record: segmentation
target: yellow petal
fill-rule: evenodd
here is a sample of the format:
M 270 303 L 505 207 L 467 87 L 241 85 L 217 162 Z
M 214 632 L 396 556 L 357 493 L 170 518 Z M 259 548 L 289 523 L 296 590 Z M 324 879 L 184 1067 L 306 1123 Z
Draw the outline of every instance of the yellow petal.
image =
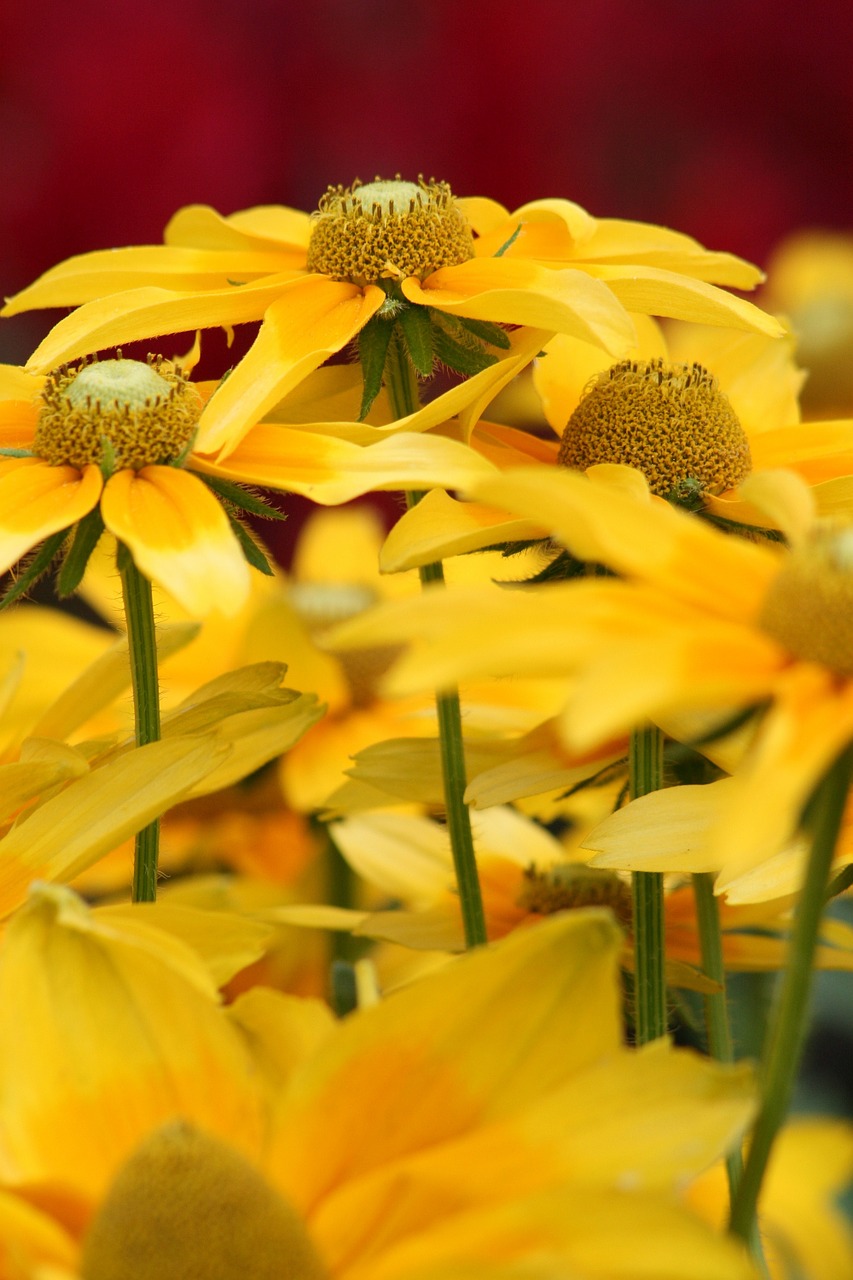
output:
M 139 570 L 171 594 L 190 614 L 203 615 L 215 610 L 229 615 L 239 613 L 249 594 L 249 569 L 219 501 L 198 478 L 177 468 L 151 465 L 138 471 L 124 470 L 113 475 L 105 487 L 100 509 L 107 529 L 128 547 Z
M 103 484 L 100 469 L 92 464 L 82 472 L 70 466 L 51 466 L 37 459 L 0 460 L 0 572 L 5 572 L 32 548 L 52 534 L 70 527 L 90 512 L 98 503 Z
M 779 321 L 750 303 L 714 286 L 671 271 L 649 266 L 605 266 L 591 265 L 586 268 L 596 279 L 607 285 L 628 311 L 675 318 L 696 323 L 715 324 L 766 334 L 772 337 L 782 337 L 786 331 Z
M 467 317 L 505 323 L 528 325 L 553 332 L 564 332 L 603 347 L 615 355 L 621 355 L 635 343 L 637 337 L 630 319 L 608 288 L 591 279 L 588 274 L 570 269 L 553 271 L 526 260 L 504 258 L 476 258 L 455 266 L 443 268 L 429 276 L 422 285 L 414 278 L 403 281 L 402 290 L 410 301 Z
M 596 854 L 588 860 L 592 866 L 624 870 L 709 872 L 718 870 L 722 864 L 718 854 L 712 855 L 709 844 L 709 834 L 714 822 L 718 820 L 725 794 L 731 789 L 731 780 L 727 779 L 702 786 L 686 785 L 666 788 L 639 798 L 613 813 L 584 836 L 581 847 Z
M 0 876 L 0 915 L 7 915 L 22 901 L 33 879 L 69 879 L 135 833 L 185 795 L 195 783 L 218 764 L 220 750 L 210 741 L 203 738 L 154 743 L 131 751 L 75 779 L 66 788 L 20 820 L 0 842 L 2 857 Z
M 463 486 L 495 471 L 491 464 L 463 444 L 435 435 L 401 433 L 381 439 L 374 445 L 364 447 L 328 436 L 260 423 L 223 462 L 194 457 L 194 466 L 201 471 L 251 484 L 257 484 L 297 492 L 323 505 L 335 505 L 374 490 Z
M 513 519 L 500 509 L 473 503 L 462 503 L 450 497 L 440 488 L 429 493 L 399 519 L 389 534 L 381 550 L 379 564 L 384 573 L 394 573 L 455 555 L 460 555 L 502 542 L 540 537 L 544 535 L 543 525 L 531 520 Z
M 302 251 L 300 266 L 304 266 L 305 254 L 311 228 L 310 216 L 303 212 L 282 206 L 258 206 L 224 217 L 207 205 L 191 205 L 179 210 L 168 223 L 164 233 L 164 240 L 167 245 L 220 250 L 226 250 L 233 255 L 236 249 L 276 249 L 279 253 L 286 248 Z
M 234 449 L 252 427 L 302 379 L 350 341 L 360 331 L 386 298 L 382 290 L 372 285 L 364 289 L 317 275 L 295 280 L 267 310 L 258 337 L 231 375 L 221 384 L 202 413 L 196 447 L 207 453 L 222 449 L 224 455 Z
M 118 1165 L 147 1133 L 175 1115 L 192 1120 L 254 1154 L 260 1141 L 259 1097 L 245 1046 L 219 1008 L 215 990 L 199 959 L 173 937 L 149 925 L 97 918 L 68 890 L 43 885 L 8 925 L 0 958 L 0 1040 L 3 1044 L 0 1158 L 6 1180 L 56 1182 L 97 1201 Z
M 132 289 L 85 303 L 53 328 L 28 361 L 27 368 L 35 372 L 45 372 L 92 352 L 137 340 L 216 326 L 227 326 L 258 320 L 294 278 L 301 279 L 302 272 L 285 271 L 273 276 L 264 276 L 260 281 L 201 291 L 181 291 L 152 286 Z
M 689 236 L 657 225 L 616 219 L 597 219 L 592 233 L 575 256 L 576 260 L 592 263 L 633 265 L 658 267 L 709 282 L 742 290 L 751 290 L 764 279 L 763 273 L 754 265 L 730 254 L 709 251 Z

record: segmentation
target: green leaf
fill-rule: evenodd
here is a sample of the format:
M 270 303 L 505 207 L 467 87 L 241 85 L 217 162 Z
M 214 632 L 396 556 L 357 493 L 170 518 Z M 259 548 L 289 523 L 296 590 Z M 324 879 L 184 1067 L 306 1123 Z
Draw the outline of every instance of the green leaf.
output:
M 61 547 L 69 532 L 68 528 L 52 535 L 41 544 L 30 563 L 0 599 L 0 609 L 4 608 L 25 594 L 46 571 Z
M 467 377 L 471 377 L 496 363 L 497 357 L 485 351 L 475 338 L 468 343 L 460 342 L 443 328 L 437 325 L 434 330 L 434 344 L 435 356 L 442 364 Z
M 430 309 L 420 306 L 407 306 L 398 315 L 397 322 L 401 330 L 404 343 L 416 371 L 422 376 L 427 377 L 432 373 L 434 356 L 433 328 Z
M 57 592 L 61 600 L 69 597 L 78 588 L 86 569 L 89 560 L 104 530 L 104 525 L 99 506 L 96 506 L 90 513 L 78 522 L 73 539 L 64 558 L 57 580 Z
M 358 421 L 364 421 L 382 387 L 382 380 L 389 346 L 394 328 L 394 323 L 374 317 L 368 323 L 360 332 L 358 342 L 359 359 L 362 367 L 364 386 Z
M 507 351 L 511 344 L 509 334 L 496 323 L 458 316 L 453 317 L 456 322 L 478 338 L 488 344 Z
M 250 565 L 267 576 L 274 576 L 274 571 L 269 562 L 266 555 L 245 526 L 233 516 L 229 516 L 229 522 L 233 531 L 239 542 L 245 558 Z
M 197 472 L 191 472 L 206 484 L 210 489 L 231 506 L 263 518 L 282 520 L 287 519 L 287 513 L 278 510 L 261 497 L 237 483 Z

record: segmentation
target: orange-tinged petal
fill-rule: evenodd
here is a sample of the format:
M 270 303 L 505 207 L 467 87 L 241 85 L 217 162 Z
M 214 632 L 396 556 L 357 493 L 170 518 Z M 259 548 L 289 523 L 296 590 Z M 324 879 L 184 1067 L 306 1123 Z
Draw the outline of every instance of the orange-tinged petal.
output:
M 89 465 L 82 472 L 72 466 L 51 466 L 36 458 L 0 460 L 0 572 L 4 572 L 16 563 L 24 554 L 53 533 L 69 528 L 86 515 L 97 505 L 103 485 L 101 473 L 97 466 Z
M 717 287 L 672 271 L 650 266 L 602 266 L 590 264 L 585 269 L 598 280 L 605 284 L 629 311 L 669 317 L 702 324 L 715 324 L 780 337 L 787 332 L 777 319 L 750 303 Z
M 117 1167 L 144 1135 L 176 1115 L 195 1122 L 255 1155 L 260 1143 L 259 1095 L 244 1042 L 219 1009 L 216 990 L 193 951 L 154 927 L 99 920 L 69 890 L 43 885 L 8 925 L 0 958 L 0 1081 L 0 1166 L 7 1181 L 70 1183 L 76 1192 L 97 1201 Z
M 139 570 L 176 598 L 192 614 L 203 615 L 215 610 L 228 614 L 238 613 L 248 597 L 250 571 L 220 503 L 198 478 L 177 468 L 150 465 L 138 471 L 124 470 L 116 473 L 105 485 L 101 506 L 105 526 L 128 547 Z
M 167 245 L 214 250 L 225 250 L 232 254 L 240 250 L 274 250 L 281 254 L 283 250 L 301 250 L 301 261 L 296 264 L 304 267 L 305 253 L 311 229 L 311 217 L 303 212 L 282 206 L 258 206 L 224 217 L 208 205 L 192 205 L 179 210 L 168 223 L 164 233 L 164 241 Z
M 55 326 L 28 361 L 27 368 L 35 372 L 45 372 L 91 352 L 137 340 L 216 326 L 230 326 L 260 319 L 266 310 L 296 278 L 301 281 L 302 272 L 284 271 L 275 276 L 264 276 L 260 281 L 201 291 L 180 291 L 151 286 L 133 289 L 85 303 Z
M 620 1038 L 616 972 L 620 935 L 608 912 L 595 911 L 551 919 L 538 928 L 516 932 L 493 949 L 471 952 L 343 1025 L 332 1043 L 296 1074 L 277 1121 L 271 1152 L 272 1179 L 306 1211 L 344 1181 L 367 1173 L 384 1162 L 460 1135 L 486 1119 L 508 1115 L 617 1048 Z M 354 1095 L 361 1100 L 357 1109 L 345 1102 Z
M 386 298 L 382 290 L 375 286 L 365 288 L 319 276 L 307 276 L 292 283 L 280 300 L 269 306 L 256 341 L 229 377 L 222 383 L 202 413 L 196 447 L 205 453 L 221 449 L 226 456 L 256 423 L 296 385 L 330 355 L 342 349 L 360 331 Z
M 46 1280 L 73 1280 L 77 1273 L 75 1265 L 78 1255 L 78 1245 L 50 1214 L 8 1191 L 0 1191 L 0 1274 L 7 1280 L 17 1280 L 36 1275 Z M 27 1270 L 19 1270 L 26 1263 Z
M 553 271 L 525 259 L 499 258 L 476 258 L 455 266 L 439 269 L 421 284 L 413 278 L 402 281 L 402 291 L 411 302 L 472 318 L 531 326 L 553 332 L 565 332 L 601 347 L 619 357 L 637 342 L 633 324 L 610 290 L 585 273 L 569 269 Z
M 436 435 L 407 433 L 394 434 L 366 447 L 328 436 L 260 423 L 223 462 L 194 457 L 194 464 L 199 470 L 250 484 L 256 484 L 297 492 L 323 505 L 335 505 L 374 490 L 463 486 L 494 471 L 490 463 L 463 444 Z

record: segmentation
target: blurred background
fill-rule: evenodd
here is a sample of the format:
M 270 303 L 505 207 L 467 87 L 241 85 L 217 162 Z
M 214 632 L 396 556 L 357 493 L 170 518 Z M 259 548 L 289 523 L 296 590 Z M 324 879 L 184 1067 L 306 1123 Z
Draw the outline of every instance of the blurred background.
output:
M 458 195 L 488 195 L 511 207 L 545 195 L 571 198 L 594 214 L 662 223 L 767 266 L 779 241 L 800 228 L 853 231 L 853 86 L 849 50 L 849 0 L 814 0 L 807 9 L 767 0 L 469 0 L 146 0 L 43 0 L 35 7 L 8 3 L 0 9 L 0 276 L 8 295 L 66 256 L 99 248 L 159 241 L 170 214 L 186 203 L 209 203 L 225 214 L 256 204 L 280 203 L 310 210 L 329 183 L 421 173 L 447 180 Z M 842 1112 L 853 1108 L 848 1074 L 836 1071 L 853 1046 L 853 1001 L 848 974 L 822 981 L 802 1103 L 817 1097 Z M 58 314 L 33 313 L 0 323 L 0 361 L 24 362 Z

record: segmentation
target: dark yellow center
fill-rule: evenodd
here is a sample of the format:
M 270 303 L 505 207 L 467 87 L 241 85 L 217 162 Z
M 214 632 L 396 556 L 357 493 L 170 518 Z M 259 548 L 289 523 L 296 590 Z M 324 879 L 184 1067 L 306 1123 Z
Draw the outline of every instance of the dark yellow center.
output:
M 473 237 L 466 217 L 456 203 L 448 184 L 420 179 L 415 184 L 398 178 L 392 181 L 377 180 L 368 184 L 354 183 L 350 188 L 330 187 L 321 199 L 313 220 L 307 260 L 308 270 L 362 286 L 384 279 L 398 280 L 414 276 L 421 280 L 441 267 L 463 263 L 474 256 Z
M 653 492 L 665 497 L 688 479 L 697 480 L 705 492 L 720 493 L 739 484 L 751 471 L 751 458 L 748 440 L 725 394 L 720 391 L 715 378 L 700 365 L 668 365 L 658 358 L 648 362 L 624 360 L 600 375 L 590 387 L 571 416 L 563 434 L 558 459 L 560 464 L 580 471 L 601 463 L 627 464 L 643 471 Z
M 80 1270 L 83 1280 L 327 1280 L 327 1273 L 299 1215 L 242 1156 L 222 1141 L 178 1121 L 153 1133 L 131 1156 L 114 1179 L 84 1241 Z
M 806 541 L 787 555 L 764 600 L 759 617 L 759 625 L 798 659 L 817 662 L 846 677 L 853 677 L 853 525 L 826 524 L 817 527 Z
M 148 465 L 167 462 L 178 457 L 193 440 L 202 406 L 198 392 L 175 365 L 157 356 L 146 363 L 120 358 L 86 363 L 78 368 L 64 368 L 47 378 L 32 451 L 53 466 L 67 464 L 80 468 L 112 459 L 117 467 L 138 469 Z
M 524 883 L 516 904 L 533 914 L 546 915 L 569 909 L 594 906 L 610 908 L 621 925 L 627 929 L 631 927 L 632 911 L 632 898 L 630 886 L 613 872 L 574 864 L 552 866 L 548 871 L 541 872 L 532 867 L 524 871 Z
M 379 645 L 357 650 L 335 649 L 323 643 L 322 634 L 332 626 L 365 611 L 377 602 L 377 594 L 367 584 L 320 582 L 293 583 L 290 588 L 290 599 L 300 618 L 311 634 L 340 665 L 346 678 L 352 707 L 366 706 L 376 699 L 380 680 L 401 652 L 399 645 Z

